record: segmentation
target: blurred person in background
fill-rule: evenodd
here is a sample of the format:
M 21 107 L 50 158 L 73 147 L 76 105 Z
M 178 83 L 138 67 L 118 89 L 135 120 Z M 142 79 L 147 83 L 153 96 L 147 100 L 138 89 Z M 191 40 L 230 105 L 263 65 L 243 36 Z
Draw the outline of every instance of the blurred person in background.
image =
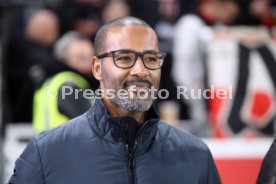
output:
M 33 123 L 37 132 L 40 132 L 58 125 L 83 113 L 88 110 L 92 102 L 92 98 L 90 99 L 85 98 L 83 94 L 85 89 L 90 89 L 89 78 L 91 78 L 91 65 L 90 61 L 94 54 L 94 48 L 90 40 L 79 32 L 72 31 L 63 35 L 56 43 L 54 47 L 54 54 L 58 61 L 64 64 L 68 67 L 66 70 L 52 76 L 47 79 L 42 86 L 35 93 L 33 111 Z M 96 84 L 92 84 L 95 90 L 97 88 Z
M 180 13 L 180 15 L 182 15 L 190 13 L 197 13 L 197 9 L 199 0 L 178 0 L 174 1 L 168 0 L 131 0 L 129 2 L 131 9 L 132 15 L 140 18 L 148 22 L 153 27 L 155 27 L 157 23 L 161 18 L 162 20 L 162 14 L 166 14 L 169 13 L 170 15 L 171 8 L 175 5 L 172 5 L 176 2 L 179 6 L 178 8 Z M 162 8 L 164 12 L 159 12 Z M 178 10 L 175 13 L 176 15 L 178 11 Z M 172 13 L 170 16 L 173 15 Z
M 173 61 L 172 72 L 173 78 L 178 86 L 184 86 L 188 91 L 202 89 L 200 90 L 206 89 L 206 67 L 204 61 L 204 56 L 206 49 L 206 43 L 211 40 L 213 36 L 213 32 L 210 25 L 223 24 L 229 25 L 234 22 L 235 18 L 239 12 L 239 8 L 236 2 L 232 0 L 202 0 L 199 6 L 198 14 L 187 14 L 181 17 L 175 25 L 173 49 Z M 193 122 L 194 130 L 191 131 L 196 134 L 206 136 L 210 134 L 206 128 L 208 125 L 207 102 L 203 99 L 192 99 L 190 95 L 188 99 L 184 99 L 188 105 L 190 118 Z
M 49 10 L 45 10 L 41 9 L 43 10 L 39 10 L 32 15 L 29 20 L 26 27 L 25 32 L 26 37 L 32 41 L 40 44 L 46 47 L 50 47 L 56 40 L 59 34 L 58 29 L 59 31 L 59 24 L 57 18 L 55 14 Z
M 241 10 L 235 19 L 233 24 L 238 25 L 247 25 L 254 26 L 263 25 L 270 28 L 272 25 L 271 11 L 272 11 L 270 6 L 271 6 L 270 2 L 273 2 L 270 0 L 236 0 Z
M 166 103 L 166 102 L 170 103 L 170 101 L 174 101 L 179 107 L 178 120 L 189 119 L 188 110 L 187 104 L 181 99 L 177 99 L 177 90 L 175 81 L 173 79 L 171 74 L 173 58 L 172 53 L 173 39 L 174 33 L 173 35 L 174 29 L 175 24 L 182 14 L 185 12 L 196 13 L 191 9 L 197 1 L 185 1 L 185 6 L 186 4 L 185 10 L 187 10 L 183 12 L 181 6 L 184 1 L 174 0 L 158 0 L 158 12 L 159 18 L 156 23 L 154 28 L 160 41 L 160 49 L 167 53 L 166 60 L 162 69 L 162 73 L 168 74 L 161 76 L 160 88 L 168 90 L 170 95 L 167 99 L 157 99 L 156 104 L 157 108 L 160 109 L 160 105 Z
M 29 18 L 26 23 L 23 34 L 20 31 L 13 34 L 7 46 L 7 61 L 5 67 L 7 71 L 7 84 L 9 97 L 9 101 L 11 109 L 11 116 L 9 121 L 31 122 L 32 118 L 32 102 L 34 90 L 48 77 L 62 70 L 62 65 L 57 63 L 52 54 L 51 49 L 59 34 L 59 24 L 57 16 L 52 11 L 45 9 L 38 9 Z
M 64 34 L 69 31 L 74 30 L 79 32 L 83 34 L 87 37 L 91 39 L 91 42 L 94 38 L 95 34 L 97 30 L 101 24 L 101 13 L 103 5 L 103 4 L 95 4 L 91 2 L 85 1 L 69 0 L 71 1 L 65 1 L 63 4 L 56 8 L 56 11 L 59 17 L 60 22 L 61 26 L 61 34 Z
M 131 10 L 132 16 L 134 16 L 146 21 L 153 27 L 154 27 L 156 23 L 159 19 L 158 8 L 158 1 L 154 0 L 130 0 L 129 3 Z
M 74 15 L 73 16 L 72 26 L 73 30 L 77 31 L 83 34 L 87 37 L 90 38 L 91 41 L 93 41 L 97 30 L 98 30 L 101 25 L 101 22 L 100 11 L 96 8 L 88 4 L 80 4 L 76 6 L 75 5 L 76 10 Z
M 161 50 L 165 51 L 170 53 L 172 50 L 173 34 L 172 33 L 174 29 L 174 25 L 180 16 L 181 15 L 180 4 L 179 0 L 159 0 L 158 8 L 158 12 L 160 16 L 160 20 L 157 23 L 154 28 L 160 40 L 160 46 Z
M 125 0 L 109 0 L 105 5 L 102 12 L 102 18 L 103 22 L 108 22 L 114 19 L 116 19 L 125 16 L 129 16 L 130 14 L 130 8 L 128 4 Z

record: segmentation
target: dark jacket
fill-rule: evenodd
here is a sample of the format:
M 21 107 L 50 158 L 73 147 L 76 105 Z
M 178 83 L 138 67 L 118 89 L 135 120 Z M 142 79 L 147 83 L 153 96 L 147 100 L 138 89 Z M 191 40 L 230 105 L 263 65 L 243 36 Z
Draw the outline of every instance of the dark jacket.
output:
M 99 184 L 127 184 L 131 183 L 146 184 L 220 184 L 220 179 L 211 154 L 207 146 L 199 139 L 168 124 L 161 120 L 150 110 L 151 118 L 140 128 L 138 127 L 136 121 L 129 117 L 110 118 L 104 105 L 101 100 L 97 100 L 95 105 L 86 113 L 58 127 L 39 135 L 32 139 L 20 157 L 16 162 L 14 173 L 9 182 L 19 184 Z
M 276 138 L 275 138 L 267 153 L 268 154 L 266 154 L 261 166 L 257 181 L 256 183 L 259 184 L 275 184 L 276 182 L 276 145 Z

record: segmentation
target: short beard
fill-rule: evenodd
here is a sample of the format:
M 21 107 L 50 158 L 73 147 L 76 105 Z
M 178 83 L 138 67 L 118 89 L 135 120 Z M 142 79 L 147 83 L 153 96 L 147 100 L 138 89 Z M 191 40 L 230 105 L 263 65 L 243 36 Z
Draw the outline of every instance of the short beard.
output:
M 110 99 L 112 103 L 116 106 L 118 106 L 122 108 L 127 111 L 132 112 L 144 112 L 149 110 L 152 105 L 154 100 L 150 98 L 146 99 L 139 99 L 138 97 L 130 99 L 131 98 L 123 98 L 121 99 L 116 96 L 117 97 L 113 98 Z
M 135 95 L 131 97 L 129 96 L 128 96 L 124 98 L 119 98 L 117 95 L 118 90 L 122 89 L 127 90 L 129 86 L 135 82 L 143 82 L 147 84 L 148 84 L 148 89 L 150 89 L 150 87 L 156 88 L 157 86 L 157 90 L 159 86 L 159 82 L 158 80 L 156 86 L 154 86 L 152 82 L 145 78 L 137 77 L 128 80 L 124 80 L 119 88 L 121 89 L 117 89 L 114 85 L 115 83 L 109 75 L 107 75 L 107 72 L 103 72 L 103 73 L 105 80 L 103 81 L 105 88 L 106 89 L 110 89 L 115 90 L 115 94 L 113 98 L 109 98 L 112 104 L 116 107 L 124 109 L 125 111 L 132 112 L 144 112 L 149 110 L 153 103 L 156 98 L 152 98 L 152 94 L 150 93 L 154 92 L 154 97 L 156 97 L 157 93 L 158 92 L 149 90 L 146 98 L 142 97 L 140 99 L 138 95 L 132 94 Z

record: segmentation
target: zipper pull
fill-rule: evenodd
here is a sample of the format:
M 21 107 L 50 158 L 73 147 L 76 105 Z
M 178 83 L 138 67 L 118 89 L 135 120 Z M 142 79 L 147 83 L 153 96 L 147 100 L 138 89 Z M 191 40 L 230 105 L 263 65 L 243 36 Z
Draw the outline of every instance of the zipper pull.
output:
M 137 144 L 137 140 L 135 140 L 132 152 L 134 154 L 136 150 Z
M 130 150 L 129 152 L 129 146 L 130 145 L 126 144 L 126 150 L 129 155 Z
M 126 148 L 128 156 L 128 165 L 130 169 L 133 169 L 134 167 L 133 150 L 129 150 L 129 146 L 130 145 L 126 144 Z

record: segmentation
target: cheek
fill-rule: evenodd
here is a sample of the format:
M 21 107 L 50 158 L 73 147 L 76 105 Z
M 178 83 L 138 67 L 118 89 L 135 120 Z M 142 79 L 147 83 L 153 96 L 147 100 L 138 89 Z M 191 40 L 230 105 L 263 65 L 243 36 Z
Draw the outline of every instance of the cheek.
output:
M 127 70 L 124 70 L 116 67 L 113 63 L 108 64 L 104 64 L 104 62 L 101 68 L 103 80 L 103 82 L 107 84 L 108 83 L 109 85 L 114 87 L 119 88 L 123 80 L 127 78 L 128 72 L 127 74 Z
M 155 70 L 157 71 L 152 71 L 150 74 L 152 80 L 155 86 L 159 86 L 161 74 L 161 70 Z

